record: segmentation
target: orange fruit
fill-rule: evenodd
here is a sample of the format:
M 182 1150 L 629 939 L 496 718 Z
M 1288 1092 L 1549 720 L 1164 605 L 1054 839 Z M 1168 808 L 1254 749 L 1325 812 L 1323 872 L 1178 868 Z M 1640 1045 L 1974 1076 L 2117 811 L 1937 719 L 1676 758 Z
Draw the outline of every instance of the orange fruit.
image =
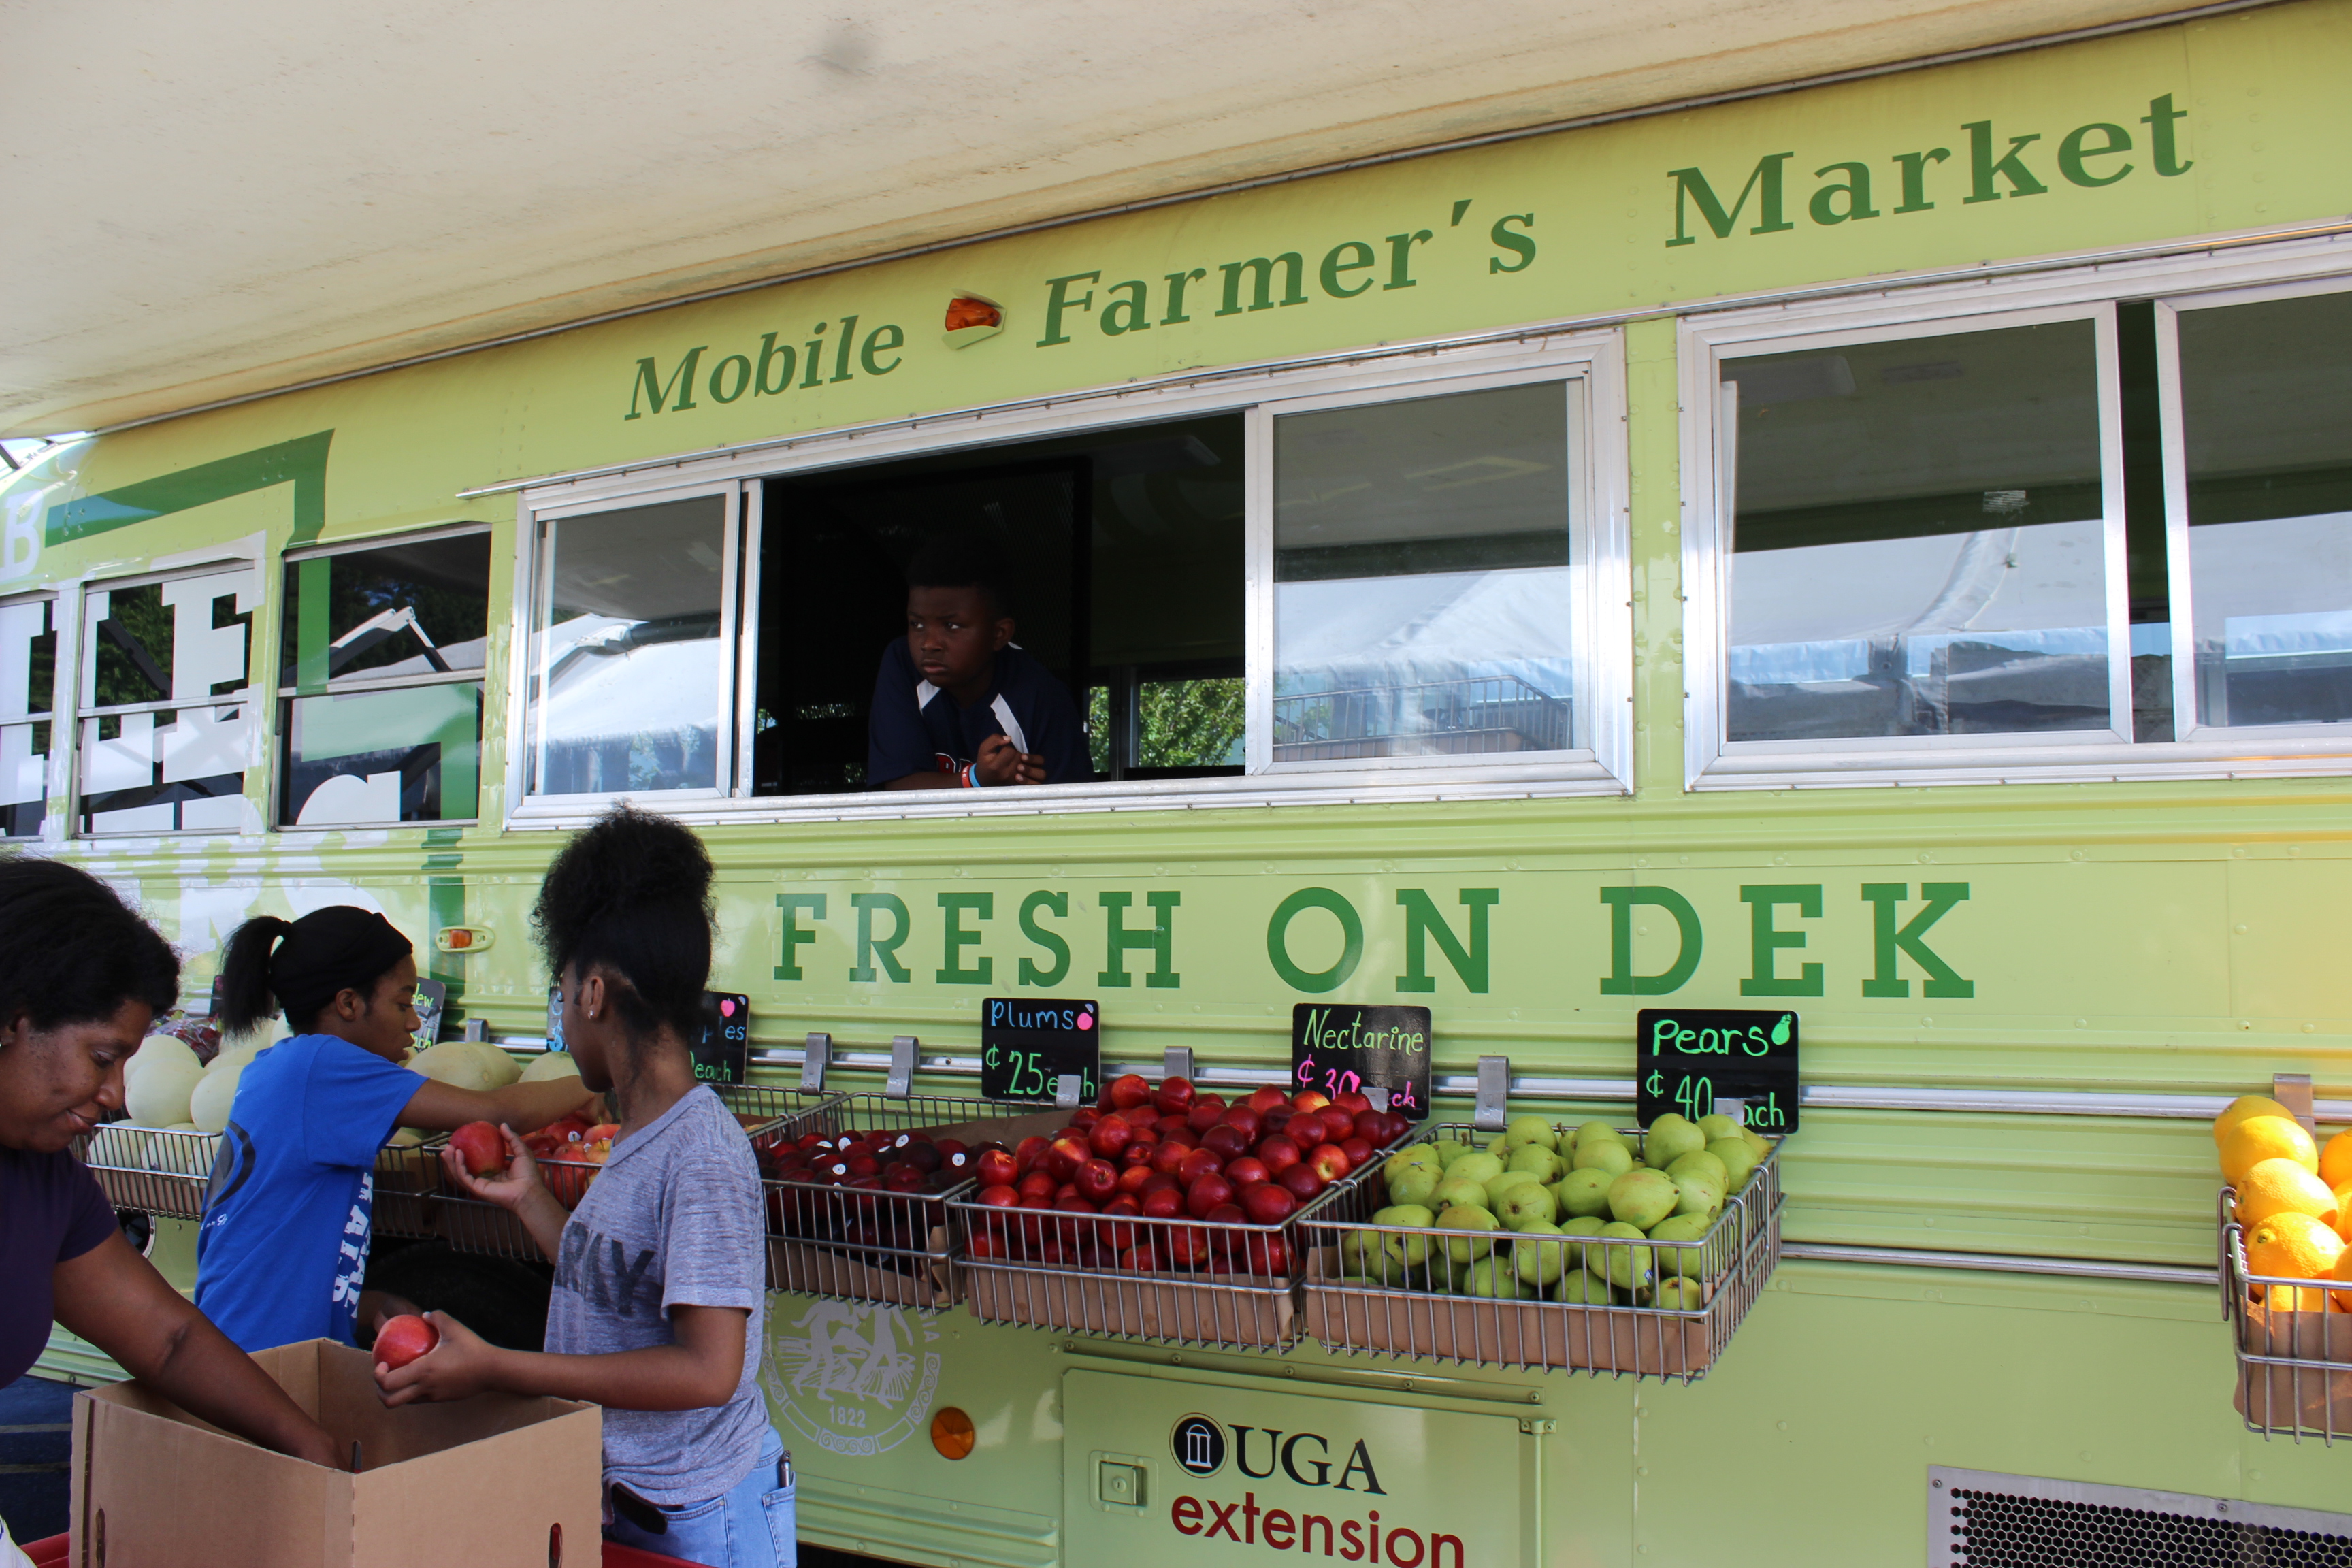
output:
M 2298 1279 L 2328 1279 L 2346 1256 L 2346 1245 L 2331 1227 L 2306 1215 L 2288 1213 L 2276 1215 L 2249 1226 L 2244 1233 L 2244 1247 L 2248 1268 L 2253 1275 Z
M 2273 1158 L 2258 1163 L 2238 1184 L 2235 1213 L 2240 1224 L 2250 1226 L 2279 1215 L 2292 1213 L 2310 1216 L 2324 1227 L 2335 1226 L 2342 1209 L 2338 1199 L 2318 1178 L 2292 1159 Z
M 2317 1152 L 2308 1133 L 2291 1118 L 2263 1115 L 2243 1120 L 2221 1142 L 2220 1155 L 2223 1178 L 2232 1186 L 2239 1184 L 2258 1163 L 2280 1157 L 2292 1160 L 2309 1173 L 2317 1173 Z
M 2270 1288 L 2264 1302 L 2271 1311 L 2301 1311 L 2322 1312 L 2330 1309 L 2332 1300 L 2340 1300 L 2343 1293 L 2329 1291 L 2315 1286 L 2277 1286 Z
M 2338 1213 L 2336 1225 L 2339 1234 L 2347 1241 L 2347 1247 L 2352 1247 L 2352 1182 L 2333 1189 L 2338 1205 Z
M 2316 1173 L 2333 1189 L 2339 1189 L 2352 1184 L 2352 1129 L 2335 1133 L 2321 1151 Z
M 2249 1095 L 2237 1098 L 2215 1118 L 2211 1127 L 2212 1135 L 2218 1148 L 2241 1122 L 2256 1116 L 2275 1116 L 2292 1119 L 2293 1113 L 2284 1105 L 2269 1096 Z

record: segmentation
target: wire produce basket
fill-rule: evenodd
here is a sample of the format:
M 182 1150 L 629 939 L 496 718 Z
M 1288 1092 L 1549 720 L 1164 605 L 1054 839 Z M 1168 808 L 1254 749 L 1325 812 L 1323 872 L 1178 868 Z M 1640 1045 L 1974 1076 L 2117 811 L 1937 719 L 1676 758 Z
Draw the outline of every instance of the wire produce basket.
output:
M 2219 1271 L 2238 1370 L 2234 1402 L 2249 1429 L 2264 1435 L 2315 1436 L 2329 1447 L 2337 1436 L 2352 1437 L 2352 1282 L 2256 1274 L 2246 1261 L 2246 1226 L 2236 1217 L 2234 1189 L 2224 1187 L 2219 1196 Z
M 958 1284 L 950 1203 L 975 1186 L 968 1174 L 930 1192 L 894 1192 L 820 1181 L 781 1179 L 764 1179 L 769 1235 L 769 1288 L 779 1291 L 929 1308 L 948 1307 L 957 1299 Z M 772 1169 L 773 1156 L 806 1140 L 874 1131 L 889 1140 L 915 1134 L 972 1144 L 997 1140 L 1011 1144 L 1025 1134 L 1060 1125 L 1063 1113 L 1042 1104 L 930 1096 L 894 1097 L 875 1091 L 834 1096 L 789 1116 L 762 1136 L 772 1152 L 762 1169 Z
M 1299 1216 L 1305 1247 L 1304 1313 L 1307 1333 L 1331 1351 L 1524 1369 L 1549 1368 L 1695 1381 L 1714 1364 L 1769 1279 L 1780 1256 L 1781 1198 L 1777 1142 L 1699 1238 L 1676 1241 L 1381 1226 L 1371 1220 L 1386 1201 L 1378 1170 L 1337 1189 Z M 1454 1123 L 1423 1129 L 1423 1137 L 1476 1140 L 1475 1128 Z M 1638 1156 L 1643 1132 L 1626 1128 L 1620 1134 Z
M 221 1136 L 192 1130 L 147 1128 L 125 1121 L 98 1125 L 79 1142 L 79 1154 L 114 1208 L 179 1219 L 200 1220 Z

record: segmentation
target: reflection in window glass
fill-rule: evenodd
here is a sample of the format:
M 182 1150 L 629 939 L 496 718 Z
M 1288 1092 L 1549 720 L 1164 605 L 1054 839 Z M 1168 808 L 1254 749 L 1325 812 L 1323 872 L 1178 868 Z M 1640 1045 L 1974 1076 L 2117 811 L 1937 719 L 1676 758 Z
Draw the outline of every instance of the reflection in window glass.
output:
M 1553 383 L 1278 416 L 1275 423 L 1275 657 L 1272 754 L 1276 762 L 1563 750 L 1575 745 L 1570 580 L 1569 399 L 1573 386 Z
M 2352 292 L 2183 311 L 2178 317 L 2198 707 L 2204 724 L 2242 726 L 2352 720 Z
M 250 699 L 250 622 L 258 600 L 259 573 L 247 567 L 125 588 L 85 592 L 81 702 L 85 709 L 116 709 L 82 718 L 79 739 L 79 820 L 85 833 L 145 833 L 185 830 L 237 831 L 246 826 L 242 789 L 256 718 L 251 700 L 215 701 L 211 699 Z
M 286 816 L 289 825 L 306 827 L 467 818 L 477 813 L 482 687 L 471 681 L 299 697 L 288 703 Z
M 533 638 L 534 790 L 543 794 L 646 792 L 717 787 L 723 660 L 719 639 L 725 509 L 721 498 L 709 497 L 561 520 L 545 525 L 552 572 Z
M 51 600 L 37 600 L 0 605 L 0 836 L 14 837 L 38 836 L 45 812 L 51 726 L 45 717 L 52 711 L 56 642 Z
M 2092 322 L 2065 322 L 1727 360 L 1722 371 L 1731 437 L 1725 456 L 1735 513 L 1729 569 L 1728 740 L 1765 741 L 2097 730 L 2110 727 L 2109 662 L 2095 344 Z
M 377 679 L 481 669 L 484 666 L 491 537 L 486 531 L 309 558 L 287 563 L 281 684 L 315 691 L 332 680 L 365 676 Z
M 1097 685 L 1089 689 L 1087 722 L 1093 771 L 1101 778 L 1160 778 L 1240 772 L 1245 763 L 1246 679 L 1239 675 L 1154 679 L 1135 672 L 1131 683 L 1118 687 Z

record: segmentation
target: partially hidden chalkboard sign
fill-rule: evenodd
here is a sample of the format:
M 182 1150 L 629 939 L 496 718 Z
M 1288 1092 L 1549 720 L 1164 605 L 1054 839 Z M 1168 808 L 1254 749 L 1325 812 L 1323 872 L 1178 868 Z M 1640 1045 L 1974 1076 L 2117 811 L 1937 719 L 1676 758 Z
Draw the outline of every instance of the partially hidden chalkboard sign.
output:
M 1091 1000 L 1041 998 L 987 998 L 982 1001 L 981 1087 L 984 1098 L 1026 1101 L 1054 1100 L 1061 1076 L 1078 1075 L 1082 1101 L 1093 1103 L 1100 1091 L 1101 1018 L 1097 1002 Z
M 1294 1006 L 1291 1079 L 1298 1089 L 1314 1088 L 1331 1097 L 1349 1090 L 1385 1089 L 1391 1110 L 1418 1122 L 1429 1115 L 1432 1077 L 1431 1011 L 1423 1006 L 1299 1004 Z
M 742 994 L 704 993 L 701 1033 L 690 1054 L 698 1081 L 737 1084 L 746 1081 L 751 1022 L 749 998 Z
M 426 978 L 417 982 L 413 1004 L 420 1023 L 413 1036 L 413 1043 L 420 1050 L 427 1048 L 438 1041 L 442 1019 L 446 1008 L 446 986 L 442 981 Z
M 1655 1117 L 1671 1112 L 1694 1120 L 1715 1112 L 1717 1100 L 1736 1100 L 1743 1102 L 1745 1125 L 1761 1134 L 1777 1135 L 1795 1131 L 1799 1122 L 1799 1022 L 1794 1011 L 1643 1009 L 1637 1016 L 1637 1119 L 1645 1128 Z

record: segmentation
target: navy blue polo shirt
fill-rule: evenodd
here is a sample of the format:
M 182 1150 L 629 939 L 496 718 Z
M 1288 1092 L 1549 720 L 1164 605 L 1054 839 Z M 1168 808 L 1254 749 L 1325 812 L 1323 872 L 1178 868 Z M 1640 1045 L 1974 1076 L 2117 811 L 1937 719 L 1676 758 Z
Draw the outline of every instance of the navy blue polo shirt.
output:
M 981 743 L 992 734 L 1007 735 L 1018 750 L 1045 758 L 1047 784 L 1085 781 L 1092 776 L 1083 731 L 1067 689 L 1033 657 L 1013 646 L 996 653 L 991 688 L 981 701 L 966 708 L 919 675 L 903 637 L 892 639 L 883 652 L 869 718 L 868 785 L 875 788 L 919 773 L 956 773 L 977 757 Z

